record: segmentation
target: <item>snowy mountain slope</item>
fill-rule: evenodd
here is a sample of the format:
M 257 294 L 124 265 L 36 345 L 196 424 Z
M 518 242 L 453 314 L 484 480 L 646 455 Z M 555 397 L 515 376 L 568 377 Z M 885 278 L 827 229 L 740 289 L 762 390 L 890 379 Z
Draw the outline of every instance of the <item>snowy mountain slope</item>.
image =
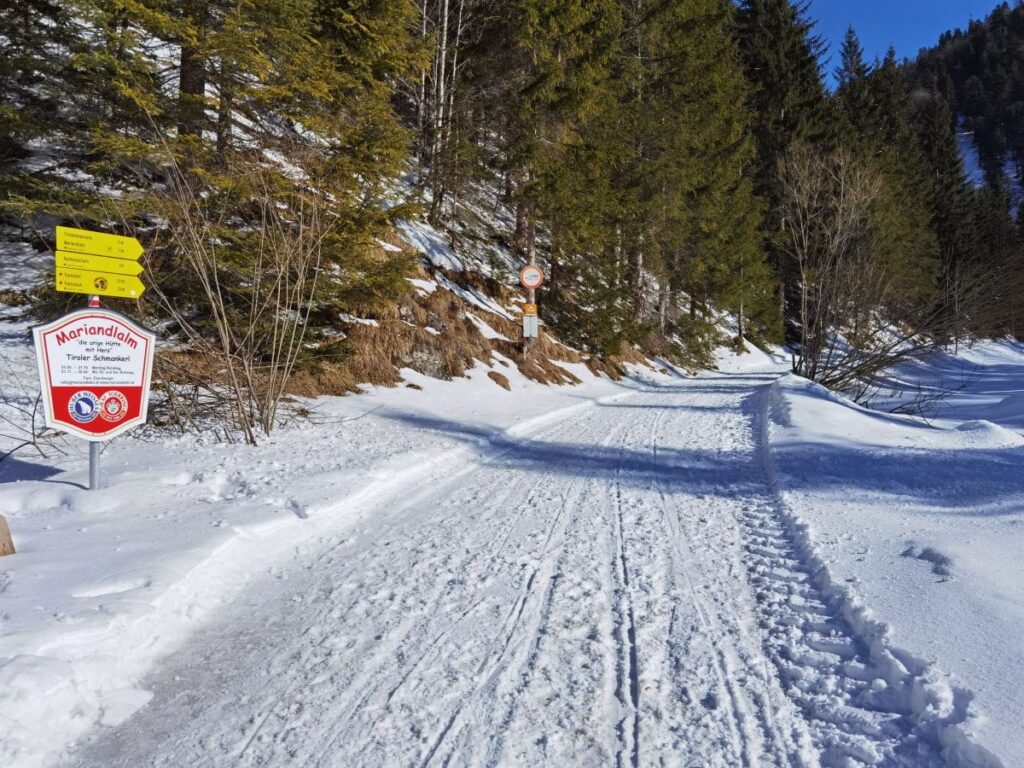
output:
M 956 677 L 948 693 L 948 706 L 959 707 L 973 700 L 982 717 L 969 722 L 968 731 L 1011 766 L 1024 762 L 1024 644 L 1024 572 L 1020 563 L 1024 545 L 1024 482 L 1021 470 L 1024 457 L 1024 353 L 1019 344 L 988 343 L 955 357 L 945 355 L 903 367 L 896 375 L 913 394 L 943 385 L 964 388 L 929 409 L 931 422 L 862 409 L 809 383 L 790 377 L 774 386 L 771 430 L 774 459 L 786 504 L 800 524 L 800 532 L 827 565 L 839 598 L 868 620 L 879 620 L 895 645 L 908 650 L 899 659 L 910 670 L 929 660 Z
M 974 133 L 962 128 L 958 132 L 958 142 L 965 174 L 968 181 L 974 188 L 981 188 L 986 184 L 984 172 L 982 168 Z M 1008 158 L 1005 163 L 1004 168 L 1005 177 L 1009 185 L 1010 198 L 1015 211 L 1024 201 L 1024 183 L 1019 177 L 1017 168 L 1012 158 Z

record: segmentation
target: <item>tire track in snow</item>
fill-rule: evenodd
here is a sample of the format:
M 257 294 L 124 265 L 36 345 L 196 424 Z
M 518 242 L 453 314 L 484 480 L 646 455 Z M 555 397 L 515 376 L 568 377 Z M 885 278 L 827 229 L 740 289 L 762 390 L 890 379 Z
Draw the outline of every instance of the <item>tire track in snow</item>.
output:
M 622 471 L 625 452 L 625 442 L 620 447 L 618 460 L 615 470 L 614 493 L 615 505 L 613 525 L 615 548 L 611 571 L 616 576 L 615 593 L 618 597 L 614 607 L 619 638 L 618 657 L 619 681 L 617 696 L 626 712 L 626 717 L 620 720 L 617 727 L 619 746 L 616 755 L 616 767 L 621 768 L 625 765 L 624 755 L 628 752 L 630 766 L 638 768 L 640 751 L 640 695 L 635 613 L 624 541 L 624 517 L 622 491 Z M 625 727 L 628 718 L 630 728 Z
M 538 610 L 529 630 L 519 643 L 525 649 L 519 660 L 503 667 L 495 665 L 491 668 L 486 682 L 474 691 L 472 705 L 474 726 L 482 736 L 490 730 L 493 734 L 490 739 L 481 739 L 481 743 L 487 743 L 486 753 L 471 764 L 493 766 L 501 763 L 506 733 L 518 710 L 521 698 L 528 689 L 540 655 L 540 645 L 546 634 L 554 606 L 556 589 L 561 578 L 567 553 L 564 542 L 586 495 L 598 482 L 591 478 L 570 483 L 570 490 L 579 488 L 563 506 L 563 511 L 572 503 L 573 511 L 561 533 L 563 542 L 546 578 Z M 495 708 L 486 706 L 488 701 L 497 702 L 506 697 L 509 702 L 496 728 L 493 727 Z M 599 444 L 606 448 L 626 427 L 620 424 Z M 502 651 L 509 648 L 514 635 L 509 633 Z M 550 548 L 550 535 L 544 550 Z
M 788 694 L 803 712 L 822 765 L 906 766 L 910 768 L 944 768 L 947 763 L 914 729 L 912 721 L 898 703 L 898 696 L 888 703 L 885 696 L 874 696 L 873 685 L 882 683 L 854 633 L 814 583 L 808 567 L 802 563 L 769 502 L 751 505 L 741 517 L 745 528 L 751 577 L 761 609 L 766 649 L 779 672 Z

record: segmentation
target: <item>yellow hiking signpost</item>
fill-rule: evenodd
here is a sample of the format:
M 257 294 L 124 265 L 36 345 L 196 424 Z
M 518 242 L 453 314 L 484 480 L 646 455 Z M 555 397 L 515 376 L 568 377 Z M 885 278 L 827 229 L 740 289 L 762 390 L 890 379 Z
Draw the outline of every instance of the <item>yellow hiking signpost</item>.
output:
M 97 232 L 58 226 L 56 230 L 57 240 L 57 250 L 136 261 L 141 257 L 144 251 L 138 239 Z
M 61 269 L 82 270 L 112 273 L 120 275 L 139 276 L 143 271 L 143 266 L 138 262 L 125 259 L 119 259 L 60 251 L 56 251 L 56 266 Z
M 74 293 L 125 298 L 138 298 L 145 292 L 145 286 L 137 277 L 96 271 L 58 268 L 56 272 L 56 289 L 60 292 Z
M 56 290 L 64 292 L 123 298 L 140 298 L 147 289 L 138 277 L 144 269 L 138 262 L 144 251 L 138 239 L 58 226 L 56 230 L 57 240 L 56 267 Z

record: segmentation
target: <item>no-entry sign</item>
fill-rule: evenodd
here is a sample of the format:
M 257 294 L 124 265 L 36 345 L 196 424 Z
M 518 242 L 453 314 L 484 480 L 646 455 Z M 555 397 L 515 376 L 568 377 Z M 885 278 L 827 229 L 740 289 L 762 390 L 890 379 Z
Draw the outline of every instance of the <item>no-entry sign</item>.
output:
M 119 313 L 103 309 L 90 308 L 73 312 L 57 320 L 33 329 L 47 426 L 97 442 L 111 439 L 146 421 L 156 336 Z
M 520 273 L 520 281 L 523 287 L 529 290 L 534 290 L 541 287 L 544 281 L 544 274 L 542 270 L 539 266 L 531 264 L 522 269 Z

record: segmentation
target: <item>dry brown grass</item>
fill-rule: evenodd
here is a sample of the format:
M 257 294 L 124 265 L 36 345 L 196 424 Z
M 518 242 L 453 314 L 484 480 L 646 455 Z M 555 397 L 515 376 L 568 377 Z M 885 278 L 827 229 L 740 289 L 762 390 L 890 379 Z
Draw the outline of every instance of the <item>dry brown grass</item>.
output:
M 618 359 L 607 360 L 581 354 L 553 339 L 546 329 L 528 347 L 523 343 L 521 323 L 471 307 L 450 291 L 439 289 L 428 295 L 408 294 L 387 310 L 372 313 L 377 325 L 343 323 L 345 338 L 340 356 L 295 370 L 289 382 L 288 395 L 310 398 L 326 395 L 339 396 L 359 391 L 361 385 L 394 387 L 403 383 L 401 369 L 409 368 L 429 377 L 448 380 L 465 376 L 478 362 L 490 366 L 515 367 L 527 378 L 550 385 L 578 385 L 582 381 L 562 364 L 585 364 L 590 371 L 618 380 L 623 374 L 622 362 L 646 362 L 641 353 L 625 345 Z M 213 386 L 227 385 L 226 372 L 218 370 L 216 361 L 196 354 L 175 352 L 161 354 L 156 373 L 167 381 L 180 382 L 202 380 Z M 450 274 L 438 269 L 451 280 L 493 296 L 501 306 L 512 307 L 519 291 L 474 273 Z M 466 314 L 471 311 L 505 338 L 487 340 Z M 491 370 L 487 377 L 506 390 L 512 389 L 507 375 Z M 429 280 L 433 276 L 420 266 L 415 277 Z
M 508 377 L 496 371 L 490 371 L 487 376 L 498 385 L 507 391 L 511 391 L 511 385 Z
M 0 557 L 4 557 L 15 554 L 16 552 L 12 537 L 6 520 L 3 515 L 0 515 Z
M 30 300 L 27 292 L 15 290 L 0 290 L 0 305 L 12 307 L 19 307 L 28 305 Z
M 405 296 L 394 308 L 375 316 L 379 326 L 356 325 L 350 328 L 346 346 L 351 354 L 344 361 L 328 366 L 312 379 L 302 374 L 304 394 L 339 394 L 356 390 L 359 384 L 394 386 L 401 381 L 399 369 L 409 368 L 430 377 L 448 380 L 464 376 L 476 364 L 509 366 L 509 361 L 530 379 L 549 384 L 580 384 L 580 379 L 558 363 L 584 363 L 581 355 L 551 339 L 546 332 L 527 349 L 521 340 L 520 322 L 467 307 L 464 301 L 449 291 L 440 289 L 430 294 Z M 512 306 L 517 291 L 476 273 L 452 274 L 439 269 L 450 280 L 476 289 L 493 297 L 503 306 Z M 505 338 L 487 340 L 467 315 L 467 311 L 472 311 Z M 420 267 L 419 278 L 430 279 L 432 275 Z

